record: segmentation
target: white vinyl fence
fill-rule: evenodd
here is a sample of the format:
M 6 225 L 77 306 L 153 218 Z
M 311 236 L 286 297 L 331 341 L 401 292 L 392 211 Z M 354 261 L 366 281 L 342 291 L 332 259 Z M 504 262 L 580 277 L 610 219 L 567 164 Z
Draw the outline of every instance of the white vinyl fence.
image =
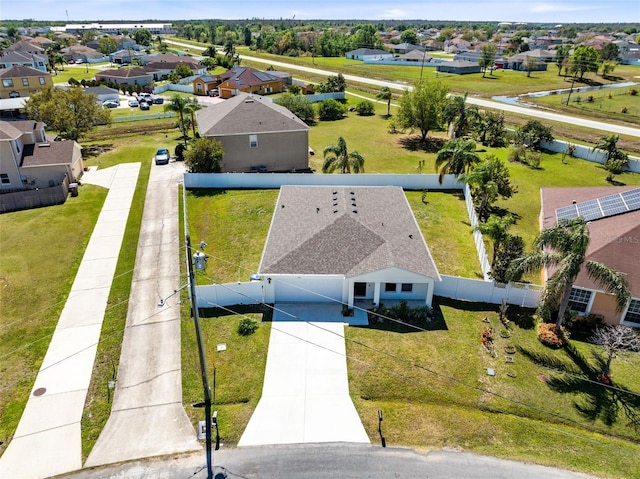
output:
M 541 142 L 541 147 L 547 150 L 555 152 L 564 152 L 570 145 L 576 148 L 572 156 L 578 158 L 588 161 L 604 164 L 606 160 L 606 153 L 600 150 L 593 150 L 593 147 L 572 143 L 560 140 L 555 140 L 552 142 Z M 628 170 L 633 172 L 640 173 L 640 158 L 629 156 L 629 165 Z

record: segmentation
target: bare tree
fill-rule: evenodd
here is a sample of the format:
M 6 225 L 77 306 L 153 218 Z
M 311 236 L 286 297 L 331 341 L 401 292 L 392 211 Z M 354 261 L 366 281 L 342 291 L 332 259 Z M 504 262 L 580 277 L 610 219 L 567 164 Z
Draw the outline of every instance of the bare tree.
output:
M 614 326 L 606 326 L 596 329 L 590 341 L 601 346 L 607 355 L 601 376 L 603 380 L 609 382 L 610 378 L 610 370 L 612 360 L 619 351 L 640 351 L 640 335 L 631 327 L 620 325 Z

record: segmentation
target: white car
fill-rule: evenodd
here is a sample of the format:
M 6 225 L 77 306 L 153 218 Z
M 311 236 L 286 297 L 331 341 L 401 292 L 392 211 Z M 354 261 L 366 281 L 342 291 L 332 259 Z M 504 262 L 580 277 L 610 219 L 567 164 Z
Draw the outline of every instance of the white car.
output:
M 131 107 L 137 107 L 139 106 L 139 102 L 135 99 L 134 100 L 133 98 L 128 100 L 128 106 Z

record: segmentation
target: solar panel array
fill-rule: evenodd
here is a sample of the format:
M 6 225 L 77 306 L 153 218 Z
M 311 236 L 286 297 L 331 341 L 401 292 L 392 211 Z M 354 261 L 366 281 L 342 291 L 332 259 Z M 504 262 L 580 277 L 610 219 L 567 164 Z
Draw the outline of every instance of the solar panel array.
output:
M 556 209 L 556 218 L 558 222 L 561 219 L 570 220 L 581 216 L 585 221 L 591 221 L 608 217 L 640 209 L 640 188 L 635 188 L 621 193 L 606 196 L 596 199 L 574 204 Z

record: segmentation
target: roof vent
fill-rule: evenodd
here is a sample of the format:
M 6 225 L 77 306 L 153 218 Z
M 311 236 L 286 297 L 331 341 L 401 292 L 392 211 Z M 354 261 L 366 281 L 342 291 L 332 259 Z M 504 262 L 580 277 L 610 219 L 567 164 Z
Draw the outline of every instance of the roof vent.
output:
M 412 239 L 413 239 L 413 235 L 411 234 L 409 234 L 409 238 Z
M 337 208 L 336 210 L 333 210 L 333 212 L 334 214 L 338 212 Z
M 352 212 L 356 214 L 359 212 L 355 209 L 351 211 L 354 211 Z

